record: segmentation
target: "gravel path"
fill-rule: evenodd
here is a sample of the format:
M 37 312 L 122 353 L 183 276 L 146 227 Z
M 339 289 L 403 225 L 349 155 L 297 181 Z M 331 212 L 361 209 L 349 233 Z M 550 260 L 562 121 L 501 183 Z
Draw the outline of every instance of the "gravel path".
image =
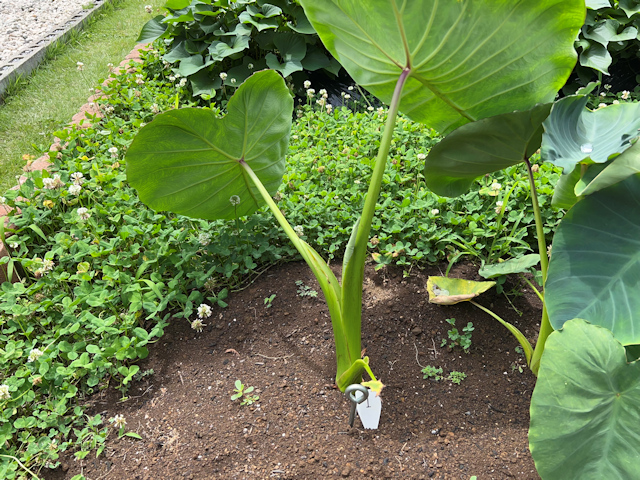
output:
M 22 52 L 25 47 L 39 38 L 53 31 L 59 26 L 70 20 L 73 16 L 83 10 L 82 6 L 93 3 L 89 0 L 0 0 L 0 64 L 10 61 L 16 55 Z

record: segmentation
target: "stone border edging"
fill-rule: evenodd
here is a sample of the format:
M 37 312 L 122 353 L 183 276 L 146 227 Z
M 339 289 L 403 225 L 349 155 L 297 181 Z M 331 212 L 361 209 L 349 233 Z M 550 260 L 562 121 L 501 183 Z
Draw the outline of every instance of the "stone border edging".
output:
M 3 95 L 11 83 L 21 76 L 27 76 L 38 67 L 45 55 L 47 49 L 55 42 L 65 43 L 72 31 L 81 30 L 92 17 L 104 8 L 107 4 L 112 2 L 112 0 L 94 0 L 95 4 L 92 8 L 79 12 L 64 24 L 57 27 L 54 31 L 44 35 L 38 39 L 24 47 L 22 51 L 6 62 L 0 63 L 0 103 L 3 103 Z
M 89 97 L 84 105 L 80 107 L 79 112 L 73 116 L 71 121 L 66 128 L 75 125 L 85 128 L 91 126 L 90 121 L 85 114 L 101 117 L 101 114 L 94 101 L 102 94 L 96 94 Z M 113 72 L 116 75 L 124 70 L 128 70 L 131 62 L 143 63 L 140 56 L 140 51 L 148 46 L 144 44 L 137 44 Z M 49 154 L 45 154 L 32 162 L 23 167 L 23 171 L 28 172 L 36 171 L 46 169 L 48 170 L 51 164 Z M 0 265 L 0 285 L 7 280 L 8 269 L 6 265 Z M 62 148 L 60 140 L 56 138 L 54 142 L 50 147 L 50 151 L 60 151 Z M 6 247 L 0 240 L 0 258 L 10 255 Z M 0 218 L 9 214 L 12 210 L 11 208 L 0 206 Z M 5 235 L 12 230 L 9 217 L 4 219 L 5 225 Z M 23 174 L 18 180 L 18 185 L 11 189 L 16 191 L 22 183 L 28 179 Z M 110 81 L 111 77 L 105 80 L 103 85 L 105 85 Z M 14 276 L 12 283 L 19 281 Z M 106 2 L 111 0 L 103 0 Z

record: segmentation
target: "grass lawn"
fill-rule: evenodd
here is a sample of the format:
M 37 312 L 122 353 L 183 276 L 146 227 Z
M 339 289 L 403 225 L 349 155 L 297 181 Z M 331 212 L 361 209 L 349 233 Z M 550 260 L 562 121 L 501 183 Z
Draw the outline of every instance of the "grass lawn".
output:
M 160 0 L 114 0 L 112 4 L 105 7 L 84 31 L 75 36 L 65 45 L 50 51 L 50 60 L 42 64 L 16 93 L 8 98 L 5 104 L 0 105 L 0 193 L 15 185 L 15 176 L 19 174 L 24 163 L 22 156 L 28 154 L 37 156 L 48 149 L 53 140 L 53 132 L 65 125 L 86 101 L 90 94 L 89 89 L 98 85 L 99 80 L 107 76 L 109 63 L 118 64 L 134 46 L 141 27 L 158 12 L 158 7 L 164 3 Z M 153 5 L 154 11 L 151 15 L 145 11 L 145 5 Z M 82 72 L 77 69 L 77 62 L 82 62 L 84 66 Z

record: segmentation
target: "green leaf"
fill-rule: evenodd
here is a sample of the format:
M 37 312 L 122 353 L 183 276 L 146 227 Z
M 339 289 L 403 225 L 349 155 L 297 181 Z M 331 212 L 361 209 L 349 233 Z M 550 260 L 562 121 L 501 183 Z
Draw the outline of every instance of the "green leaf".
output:
M 213 60 L 210 59 L 205 62 L 202 55 L 193 55 L 188 58 L 181 60 L 177 73 L 184 77 L 187 77 L 194 74 L 212 64 Z
M 142 201 L 156 210 L 167 210 L 189 216 L 206 219 L 231 219 L 252 213 L 262 204 L 261 197 L 239 162 L 246 161 L 256 173 L 270 194 L 274 194 L 281 182 L 291 125 L 293 102 L 281 76 L 269 70 L 255 73 L 236 92 L 229 102 L 227 115 L 220 119 L 211 110 L 195 109 L 181 109 L 156 116 L 153 122 L 141 129 L 128 150 L 126 157 L 128 181 L 136 188 Z M 233 195 L 239 196 L 240 202 L 236 207 L 229 201 Z
M 213 60 L 217 61 L 221 61 L 225 58 L 243 51 L 249 47 L 249 42 L 250 38 L 246 36 L 237 36 L 232 38 L 232 41 L 230 45 L 224 42 L 215 42 L 210 45 L 209 52 Z
M 167 0 L 167 1 L 163 7 L 167 9 L 176 10 L 180 10 L 187 7 L 191 4 L 191 0 Z
M 164 19 L 164 16 L 160 15 L 152 19 L 147 22 L 143 27 L 137 40 L 137 43 L 148 43 L 158 38 L 164 34 L 167 28 L 168 27 L 160 22 Z
M 626 13 L 627 17 L 631 18 L 636 13 L 640 12 L 640 1 L 636 0 L 620 0 L 618 6 L 621 9 Z
M 539 263 L 541 257 L 537 254 L 528 254 L 517 258 L 513 258 L 497 264 L 489 265 L 484 265 L 480 268 L 478 273 L 484 278 L 489 279 L 503 275 L 527 272 L 533 267 Z
M 572 171 L 577 163 L 584 162 L 606 163 L 612 155 L 621 153 L 631 146 L 631 140 L 637 137 L 640 126 L 640 103 L 631 103 L 615 104 L 592 111 L 585 107 L 589 98 L 585 96 L 571 96 L 562 99 L 555 103 L 548 118 L 543 124 L 545 131 L 542 139 L 541 158 L 563 168 L 565 172 Z
M 400 110 L 414 120 L 422 122 L 445 134 L 466 123 L 509 111 L 530 109 L 538 103 L 551 102 L 572 71 L 576 58 L 573 43 L 584 21 L 585 9 L 583 0 L 545 0 L 533 2 L 496 2 L 492 0 L 423 1 L 373 0 L 365 2 L 353 0 L 300 0 L 311 23 L 325 45 L 357 83 L 385 102 L 390 103 L 399 76 L 405 68 L 409 69 L 409 77 L 403 90 Z
M 427 289 L 430 303 L 445 305 L 451 305 L 471 300 L 495 285 L 494 281 L 486 282 L 480 282 L 462 279 L 437 276 L 428 276 Z
M 212 80 L 207 71 L 202 70 L 188 78 L 191 83 L 193 94 L 194 96 L 203 95 L 212 95 L 214 90 L 218 89 L 222 85 L 222 81 L 219 76 Z
M 307 49 L 305 40 L 300 35 L 282 34 L 274 37 L 273 40 L 275 46 L 279 52 L 282 62 L 280 62 L 277 56 L 272 53 L 267 54 L 265 58 L 268 66 L 273 69 L 281 72 L 285 78 L 294 72 L 303 70 L 301 61 L 305 57 Z
M 601 72 L 608 76 L 609 74 L 608 68 L 612 62 L 612 58 L 606 47 L 605 47 L 598 43 L 591 43 L 588 48 L 584 49 L 581 53 L 579 59 L 582 66 L 591 68 Z
M 424 173 L 428 187 L 438 195 L 455 197 L 468 191 L 475 178 L 519 163 L 533 154 L 540 146 L 542 134 L 542 122 L 548 117 L 552 104 L 539 105 L 528 111 L 507 113 L 480 120 L 460 127 L 446 137 L 432 148 L 426 160 Z
M 545 291 L 545 300 L 551 325 L 558 330 L 570 319 L 581 318 L 611 330 L 616 338 L 625 345 L 640 343 L 640 296 L 637 291 L 640 280 L 640 207 L 640 175 L 634 175 L 626 180 L 588 196 L 574 206 L 563 219 L 555 234 Z
M 190 58 L 193 55 L 187 51 L 185 45 L 185 41 L 181 41 L 176 44 L 173 47 L 167 54 L 163 55 L 162 59 L 170 63 L 175 63 L 173 62 L 179 61 Z
M 578 186 L 577 195 L 588 195 L 624 180 L 630 176 L 635 174 L 640 173 L 640 143 L 636 141 L 632 146 L 616 157 L 602 170 L 584 186 Z M 590 166 L 589 170 L 594 168 Z
M 566 323 L 563 330 L 554 332 L 547 339 L 535 389 L 531 401 L 531 421 L 529 433 L 530 449 L 539 475 L 546 480 L 596 479 L 627 480 L 637 477 L 637 459 L 640 434 L 637 426 L 640 421 L 640 364 L 636 362 L 627 365 L 624 347 L 616 341 L 610 331 L 587 323 L 579 318 Z
M 125 436 L 140 440 L 142 440 L 142 437 L 138 434 L 134 432 L 127 432 L 123 435 Z

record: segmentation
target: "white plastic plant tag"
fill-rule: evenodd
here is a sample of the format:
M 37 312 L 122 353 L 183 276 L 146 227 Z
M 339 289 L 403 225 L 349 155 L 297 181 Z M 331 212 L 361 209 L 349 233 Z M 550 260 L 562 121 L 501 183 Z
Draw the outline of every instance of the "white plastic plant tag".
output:
M 381 413 L 382 404 L 380 396 L 368 389 L 369 391 L 369 395 L 367 399 L 356 406 L 357 412 L 362 424 L 365 429 L 377 429 L 379 424 Z

